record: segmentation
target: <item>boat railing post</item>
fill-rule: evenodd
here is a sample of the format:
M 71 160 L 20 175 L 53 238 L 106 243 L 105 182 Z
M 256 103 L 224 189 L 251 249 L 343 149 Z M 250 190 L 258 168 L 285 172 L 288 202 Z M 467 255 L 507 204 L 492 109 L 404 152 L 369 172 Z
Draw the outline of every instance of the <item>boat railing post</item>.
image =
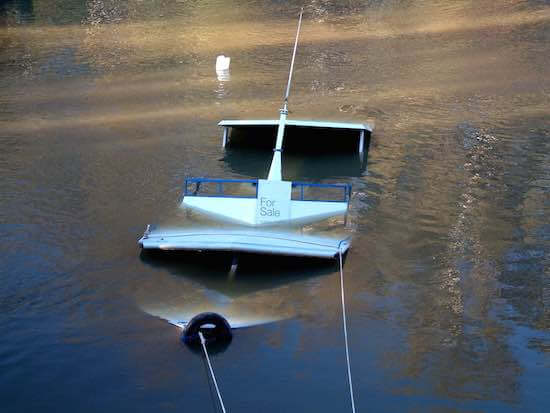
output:
M 225 148 L 227 143 L 228 137 L 228 127 L 224 126 L 223 129 L 222 147 L 223 148 Z

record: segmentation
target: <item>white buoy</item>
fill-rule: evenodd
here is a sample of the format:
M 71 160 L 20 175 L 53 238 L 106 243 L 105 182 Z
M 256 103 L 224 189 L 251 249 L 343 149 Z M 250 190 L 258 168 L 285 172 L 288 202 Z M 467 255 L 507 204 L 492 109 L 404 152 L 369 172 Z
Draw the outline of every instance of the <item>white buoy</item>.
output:
M 218 55 L 216 61 L 216 71 L 227 71 L 229 70 L 230 62 L 230 57 L 227 57 L 223 55 Z
M 216 61 L 216 72 L 218 81 L 222 82 L 231 80 L 230 79 L 229 67 L 230 65 L 230 57 L 227 57 L 223 55 L 218 55 Z

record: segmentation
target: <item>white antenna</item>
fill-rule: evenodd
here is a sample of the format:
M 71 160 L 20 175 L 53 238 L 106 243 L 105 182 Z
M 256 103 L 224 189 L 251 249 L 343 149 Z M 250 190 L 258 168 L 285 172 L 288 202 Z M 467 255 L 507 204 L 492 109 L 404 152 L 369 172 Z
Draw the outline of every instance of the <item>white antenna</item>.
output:
M 284 132 L 285 125 L 288 112 L 288 100 L 290 89 L 295 58 L 302 19 L 303 11 L 302 7 L 300 14 L 291 63 L 290 68 L 288 81 L 284 98 L 283 106 L 280 110 L 280 116 L 276 142 L 274 153 L 268 176 L 268 180 L 282 180 L 282 172 L 281 155 Z
M 296 54 L 299 35 L 300 30 L 301 26 L 303 12 L 303 8 L 302 8 L 300 13 L 297 31 L 295 41 L 292 58 L 290 68 L 288 81 L 285 95 L 284 100 L 284 104 L 287 106 L 290 89 L 294 63 Z

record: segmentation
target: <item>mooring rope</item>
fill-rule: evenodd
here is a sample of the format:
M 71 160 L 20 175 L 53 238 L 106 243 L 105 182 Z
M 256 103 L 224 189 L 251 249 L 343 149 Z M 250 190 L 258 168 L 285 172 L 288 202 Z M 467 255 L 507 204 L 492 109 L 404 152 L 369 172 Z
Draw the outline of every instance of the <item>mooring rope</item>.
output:
M 339 248 L 340 279 L 341 287 L 342 315 L 343 319 L 343 325 L 345 344 L 347 367 L 348 378 L 349 386 L 352 412 L 355 413 L 355 406 L 353 388 L 352 382 L 350 362 L 347 329 L 346 315 L 345 300 L 344 288 L 343 267 L 342 251 Z
M 200 339 L 201 343 L 205 356 L 209 369 L 217 394 L 220 404 L 223 413 L 227 413 L 220 393 L 216 379 L 214 374 L 208 354 L 206 347 L 206 342 L 202 333 L 203 332 L 198 332 Z

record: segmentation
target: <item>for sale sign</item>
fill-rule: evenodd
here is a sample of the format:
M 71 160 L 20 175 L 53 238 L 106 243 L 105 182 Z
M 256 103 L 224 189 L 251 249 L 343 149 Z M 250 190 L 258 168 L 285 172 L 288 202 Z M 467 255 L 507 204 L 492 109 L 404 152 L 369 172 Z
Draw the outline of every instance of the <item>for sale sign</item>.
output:
M 258 195 L 256 207 L 256 223 L 260 224 L 275 223 L 290 220 L 291 195 L 291 182 L 283 181 L 278 181 L 258 180 Z

